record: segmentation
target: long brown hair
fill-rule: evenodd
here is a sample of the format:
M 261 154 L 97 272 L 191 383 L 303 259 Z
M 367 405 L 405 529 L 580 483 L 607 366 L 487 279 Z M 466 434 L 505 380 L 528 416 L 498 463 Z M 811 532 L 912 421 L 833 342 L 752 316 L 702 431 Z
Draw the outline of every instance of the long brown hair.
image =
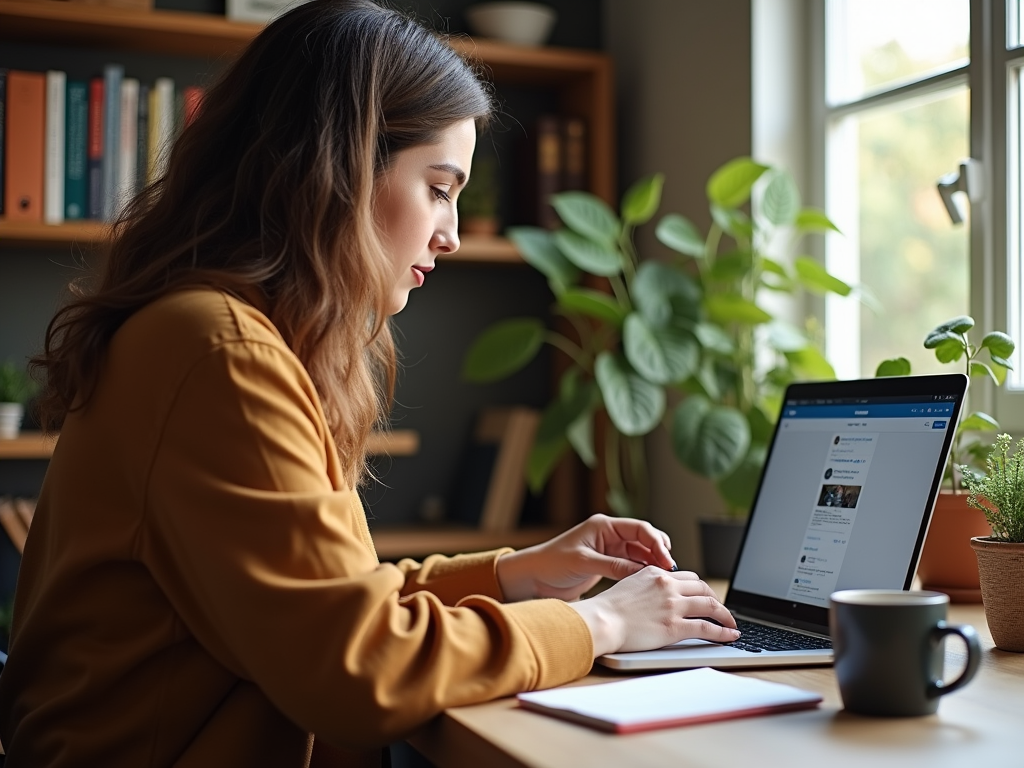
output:
M 47 329 L 44 352 L 32 364 L 46 375 L 39 409 L 45 429 L 56 428 L 68 412 L 86 407 L 96 386 L 104 354 L 114 332 L 138 309 L 167 293 L 187 286 L 208 285 L 246 298 L 254 293 L 315 383 L 352 484 L 363 475 L 365 440 L 391 404 L 397 363 L 386 311 L 394 277 L 375 230 L 372 206 L 374 183 L 401 149 L 434 141 L 442 130 L 466 118 L 486 123 L 492 108 L 491 96 L 476 71 L 439 37 L 405 15 L 366 0 L 312 0 L 269 24 L 209 91 L 197 119 L 184 130 L 171 151 L 165 176 L 140 193 L 115 224 L 112 245 L 95 290 L 73 282 L 70 303 L 59 310 Z

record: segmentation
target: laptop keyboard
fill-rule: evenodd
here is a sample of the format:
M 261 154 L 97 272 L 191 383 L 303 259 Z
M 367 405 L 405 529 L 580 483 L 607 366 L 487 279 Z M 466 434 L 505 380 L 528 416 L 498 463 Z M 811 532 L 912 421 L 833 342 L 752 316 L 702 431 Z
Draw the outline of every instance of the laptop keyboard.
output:
M 737 626 L 741 633 L 741 637 L 735 641 L 724 645 L 752 652 L 832 649 L 832 642 L 828 639 L 815 637 L 760 624 L 738 619 Z

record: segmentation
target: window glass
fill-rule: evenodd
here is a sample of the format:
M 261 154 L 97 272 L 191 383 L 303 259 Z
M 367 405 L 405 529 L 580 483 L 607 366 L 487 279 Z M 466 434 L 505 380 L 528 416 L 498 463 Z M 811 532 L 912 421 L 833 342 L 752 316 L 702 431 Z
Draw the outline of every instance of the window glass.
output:
M 967 64 L 969 55 L 969 0 L 829 0 L 827 9 L 829 65 L 828 98 L 831 104 L 850 102 L 867 94 Z
M 1008 305 L 1007 332 L 1020 345 L 1024 340 L 1024 311 L 1021 306 L 1024 301 L 1024 277 L 1022 267 L 1024 232 L 1024 176 L 1024 137 L 1021 130 L 1021 106 L 1024 102 L 1024 87 L 1021 67 L 1013 67 L 1009 73 L 1010 100 L 1007 112 L 1008 152 L 1007 162 L 1008 200 L 1008 236 L 1007 261 Z M 1012 359 L 1015 368 L 1008 376 L 1007 386 L 1012 389 L 1024 389 L 1024 374 L 1021 370 L 1021 361 L 1024 357 L 1018 347 Z

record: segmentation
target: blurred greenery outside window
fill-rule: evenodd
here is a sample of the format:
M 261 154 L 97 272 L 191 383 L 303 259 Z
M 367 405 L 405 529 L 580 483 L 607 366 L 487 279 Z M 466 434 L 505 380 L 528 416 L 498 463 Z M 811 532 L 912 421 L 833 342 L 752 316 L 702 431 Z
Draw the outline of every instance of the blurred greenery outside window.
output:
M 824 260 L 830 272 L 867 290 L 863 299 L 828 296 L 824 317 L 826 354 L 841 379 L 872 375 L 881 360 L 902 356 L 910 359 L 915 373 L 948 372 L 921 343 L 928 331 L 949 317 L 970 313 L 984 330 L 1005 328 L 1021 347 L 1024 340 L 1024 285 L 1021 266 L 1022 204 L 1021 73 L 1024 63 L 1019 20 L 1021 0 L 826 0 L 824 14 L 824 119 L 823 188 L 827 213 L 844 234 L 827 238 Z M 1014 431 L 1024 431 L 1024 367 L 1018 350 L 1007 386 L 997 391 L 973 381 L 972 407 L 988 410 Z M 950 183 L 966 158 L 976 158 L 982 171 L 971 191 L 952 195 L 964 223 L 954 224 L 936 188 L 941 178 Z

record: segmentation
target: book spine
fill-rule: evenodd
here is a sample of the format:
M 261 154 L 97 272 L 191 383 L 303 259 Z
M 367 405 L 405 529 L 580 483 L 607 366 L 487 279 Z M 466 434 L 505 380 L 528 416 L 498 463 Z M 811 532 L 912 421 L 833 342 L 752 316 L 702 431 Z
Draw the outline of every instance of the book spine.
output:
M 563 171 L 561 191 L 580 190 L 587 190 L 586 133 L 586 123 L 582 118 L 570 117 L 564 120 L 562 125 L 563 157 Z
M 42 73 L 9 70 L 7 81 L 6 132 L 6 177 L 5 181 L 6 217 L 13 220 L 43 221 L 43 205 L 46 93 L 46 76 Z
M 136 155 L 136 174 L 135 187 L 137 192 L 143 190 L 147 184 L 148 162 L 150 99 L 150 87 L 146 84 L 140 84 L 138 99 L 138 119 L 136 131 L 137 138 Z
M 51 70 L 46 73 L 45 162 L 44 201 L 44 221 L 49 224 L 63 224 L 64 216 L 65 146 L 65 129 L 66 73 L 62 71 Z
M 138 147 L 137 131 L 138 123 L 139 80 L 132 78 L 124 78 L 122 82 L 120 112 L 121 120 L 118 168 L 117 202 L 115 208 L 115 217 L 120 216 L 125 207 L 135 196 L 136 158 Z
M 154 178 L 160 178 L 164 176 L 174 136 L 175 110 L 175 90 L 174 81 L 169 78 L 160 78 L 155 82 L 156 102 L 156 115 L 157 125 L 155 151 Z
M 560 119 L 554 116 L 543 116 L 538 119 L 536 126 L 536 156 L 534 160 L 536 164 L 536 209 L 534 214 L 537 225 L 547 229 L 558 229 L 561 222 L 550 201 L 552 195 L 560 191 L 561 181 L 562 147 Z
M 184 113 L 184 127 L 190 126 L 198 114 L 206 91 L 201 86 L 188 86 L 183 89 Z
M 104 123 L 104 81 L 100 76 L 89 81 L 88 126 L 88 197 L 88 219 L 102 219 L 103 181 Z
M 103 175 L 102 206 L 102 219 L 108 223 L 115 218 L 118 200 L 121 122 L 120 118 L 121 104 L 121 88 L 124 75 L 123 65 L 109 64 L 104 67 L 104 146 L 102 163 Z
M 66 109 L 64 216 L 66 220 L 79 220 L 85 218 L 88 212 L 87 199 L 88 101 L 88 84 L 84 81 L 69 81 L 67 84 Z

